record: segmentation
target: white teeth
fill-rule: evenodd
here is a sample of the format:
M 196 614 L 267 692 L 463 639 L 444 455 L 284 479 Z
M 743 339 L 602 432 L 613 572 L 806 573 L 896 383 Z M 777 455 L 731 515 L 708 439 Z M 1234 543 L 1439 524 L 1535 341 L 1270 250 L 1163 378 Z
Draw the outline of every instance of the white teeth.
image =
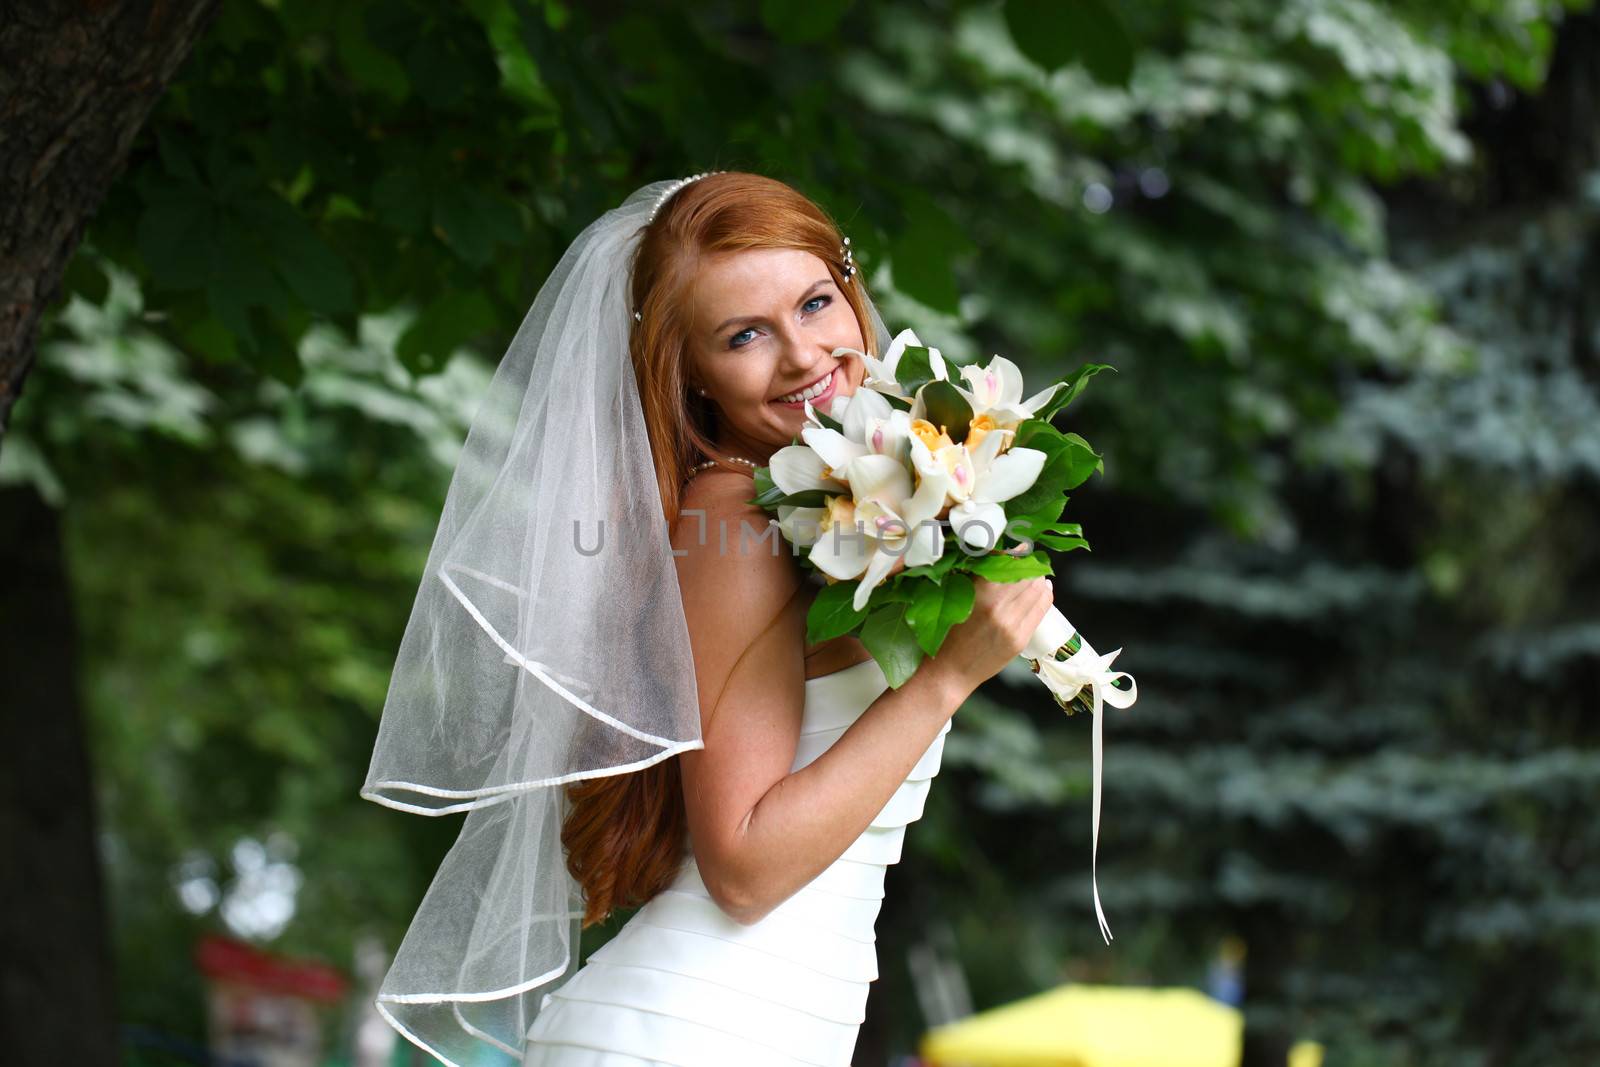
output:
M 825 392 L 831 383 L 832 372 L 817 383 L 799 392 L 780 397 L 780 402 L 798 402 L 815 397 Z

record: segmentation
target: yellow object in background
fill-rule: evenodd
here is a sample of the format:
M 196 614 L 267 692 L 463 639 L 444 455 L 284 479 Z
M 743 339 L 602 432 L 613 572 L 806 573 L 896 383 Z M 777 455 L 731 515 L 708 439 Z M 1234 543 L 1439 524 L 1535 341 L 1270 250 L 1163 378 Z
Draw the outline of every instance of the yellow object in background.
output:
M 1307 1040 L 1298 1041 L 1291 1049 L 1288 1058 L 1288 1067 L 1321 1067 L 1323 1061 L 1324 1047 L 1319 1043 Z
M 921 1040 L 920 1055 L 934 1067 L 1239 1067 L 1244 1019 L 1235 1009 L 1193 989 L 1104 986 L 1069 984 L 933 1029 Z
M 919 1055 L 932 1067 L 1238 1067 L 1242 1050 L 1243 1016 L 1238 1010 L 1193 989 L 1068 984 L 931 1030 L 923 1036 Z M 1324 1046 L 1304 1039 L 1291 1048 L 1286 1067 L 1322 1067 Z

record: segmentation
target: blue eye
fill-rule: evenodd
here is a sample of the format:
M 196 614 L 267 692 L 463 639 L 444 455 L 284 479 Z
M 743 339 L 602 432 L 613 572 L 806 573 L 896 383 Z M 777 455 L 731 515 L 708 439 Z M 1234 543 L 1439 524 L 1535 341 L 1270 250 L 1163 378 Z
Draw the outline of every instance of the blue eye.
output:
M 814 314 L 832 302 L 832 296 L 818 295 L 805 302 L 802 308 L 806 308 L 813 303 L 821 300 L 822 305 L 809 312 Z M 729 337 L 729 348 L 744 347 L 738 339 L 746 333 L 751 332 L 753 328 L 747 328 Z

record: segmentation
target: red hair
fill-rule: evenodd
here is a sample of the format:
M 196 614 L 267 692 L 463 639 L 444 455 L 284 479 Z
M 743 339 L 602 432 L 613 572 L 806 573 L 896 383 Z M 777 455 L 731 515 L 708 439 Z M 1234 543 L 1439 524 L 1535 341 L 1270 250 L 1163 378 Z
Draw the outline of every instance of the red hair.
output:
M 702 256 L 758 248 L 800 249 L 821 258 L 859 322 L 867 353 L 876 355 L 876 337 L 859 270 L 847 281 L 841 251 L 843 236 L 831 216 L 809 198 L 783 182 L 750 172 L 722 172 L 698 179 L 674 194 L 644 231 L 632 269 L 632 305 L 643 313 L 631 334 L 630 353 L 640 394 L 665 517 L 670 527 L 678 522 L 687 470 L 702 454 L 710 456 L 717 429 L 715 407 L 689 387 L 688 293 Z M 678 872 L 689 845 L 678 759 L 674 756 L 634 772 L 581 780 L 565 787 L 572 804 L 561 833 L 569 870 L 584 890 L 584 928 L 603 921 L 615 908 L 640 906 L 661 891 Z

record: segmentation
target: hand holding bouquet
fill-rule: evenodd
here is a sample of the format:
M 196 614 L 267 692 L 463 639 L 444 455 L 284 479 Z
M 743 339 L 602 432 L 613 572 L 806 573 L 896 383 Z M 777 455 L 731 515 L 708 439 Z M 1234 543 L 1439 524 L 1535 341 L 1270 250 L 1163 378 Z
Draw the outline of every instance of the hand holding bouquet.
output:
M 1050 422 L 1106 364 L 1089 363 L 1026 399 L 1017 365 L 996 354 L 985 366 L 960 367 L 961 384 L 951 380 L 941 354 L 907 329 L 896 336 L 881 360 L 845 347 L 832 354 L 863 359 L 868 374 L 855 395 L 835 397 L 826 415 L 805 403 L 807 422 L 798 441 L 774 453 L 768 467 L 757 469 L 755 505 L 774 511 L 781 532 L 829 582 L 814 600 L 808 616 L 808 642 L 857 633 L 895 688 L 910 678 L 925 656 L 936 654 L 950 628 L 968 618 L 974 602 L 973 575 L 1004 583 L 1053 573 L 1047 549 L 1088 548 L 1078 524 L 1060 521 L 1067 495 L 1104 464 L 1082 436 L 1057 430 Z M 1121 649 L 1100 656 L 1053 605 L 1022 654 L 1062 709 L 1093 712 L 1094 847 L 1097 852 L 1100 799 L 1102 705 L 1129 708 L 1138 695 L 1131 675 L 1109 669 Z M 1095 884 L 1093 901 L 1103 935 L 1111 940 Z

